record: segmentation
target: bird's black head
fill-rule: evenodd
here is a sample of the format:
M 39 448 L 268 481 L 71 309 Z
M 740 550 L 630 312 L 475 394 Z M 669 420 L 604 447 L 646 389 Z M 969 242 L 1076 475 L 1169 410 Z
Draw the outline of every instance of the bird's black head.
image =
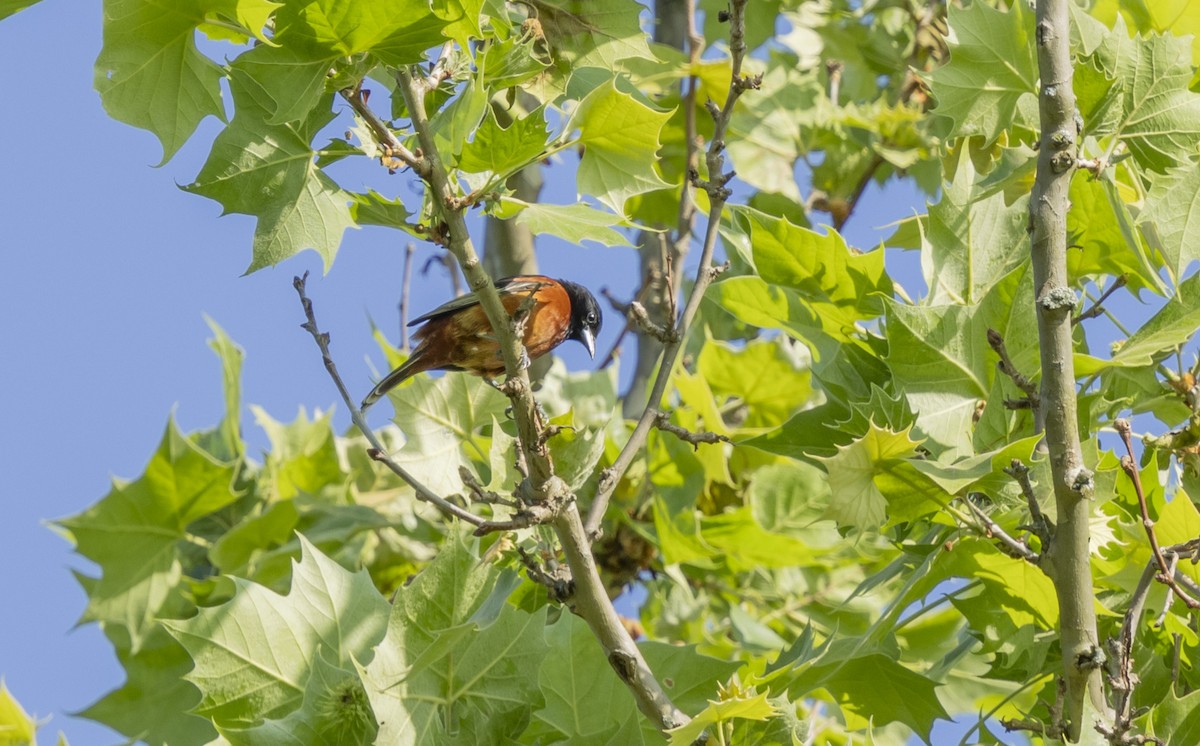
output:
M 571 310 L 570 325 L 567 338 L 579 341 L 586 347 L 590 355 L 594 358 L 595 346 L 595 340 L 601 328 L 602 322 L 602 313 L 600 307 L 592 293 L 581 285 L 567 281 L 560 281 L 571 301 Z

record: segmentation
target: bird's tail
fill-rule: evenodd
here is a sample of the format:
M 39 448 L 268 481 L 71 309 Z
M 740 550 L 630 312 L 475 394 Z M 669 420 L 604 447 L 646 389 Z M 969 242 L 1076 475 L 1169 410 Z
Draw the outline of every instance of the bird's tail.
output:
M 420 365 L 421 360 L 420 356 L 415 355 L 401 365 L 386 375 L 371 391 L 362 401 L 361 409 L 365 411 L 395 387 L 411 376 L 424 370 Z

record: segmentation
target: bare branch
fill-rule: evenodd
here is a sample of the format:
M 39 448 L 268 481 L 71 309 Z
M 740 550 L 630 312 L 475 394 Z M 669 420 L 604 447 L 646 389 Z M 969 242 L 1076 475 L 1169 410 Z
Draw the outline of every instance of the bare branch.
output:
M 436 506 L 444 513 L 476 526 L 484 522 L 481 518 L 446 500 L 429 489 L 390 458 L 382 443 L 367 423 L 362 413 L 350 395 L 336 368 L 329 349 L 330 335 L 319 331 L 311 299 L 306 294 L 305 288 L 308 272 L 302 276 L 294 277 L 293 284 L 298 294 L 307 319 L 301 326 L 312 335 L 321 352 L 325 366 L 349 411 L 352 420 L 371 445 L 368 455 L 386 466 L 414 489 L 418 498 Z
M 1170 562 L 1160 548 L 1149 511 L 1137 466 L 1134 461 L 1130 423 L 1124 419 L 1119 419 L 1114 422 L 1114 426 L 1126 446 L 1127 454 L 1120 459 L 1122 468 L 1130 478 L 1133 484 L 1138 501 L 1143 527 L 1146 532 L 1159 572 L 1157 579 L 1165 584 L 1191 609 L 1200 609 L 1200 601 L 1188 594 L 1175 580 L 1174 560 L 1178 556 L 1172 553 Z
M 672 340 L 664 347 L 658 373 L 645 408 L 630 437 L 611 467 L 602 472 L 597 492 L 590 507 L 585 526 L 588 536 L 596 536 L 611 497 L 624 474 L 643 447 L 659 412 L 658 408 L 688 330 L 697 313 L 705 291 L 719 272 L 712 264 L 722 212 L 730 191 L 723 185 L 733 175 L 721 176 L 724 160 L 725 136 L 735 103 L 745 89 L 758 87 L 762 80 L 742 76 L 741 69 L 746 51 L 744 13 L 748 0 L 733 0 L 730 5 L 729 20 L 731 29 L 730 46 L 732 77 L 724 108 L 717 109 L 715 105 L 708 107 L 714 118 L 714 131 L 705 157 L 710 178 L 722 183 L 703 182 L 693 179 L 707 190 L 710 200 L 705 236 L 695 282 L 681 317 L 677 320 Z
M 1117 290 L 1126 285 L 1128 280 L 1127 274 L 1121 274 L 1112 282 L 1094 302 L 1090 307 L 1072 319 L 1072 324 L 1077 324 L 1085 320 L 1097 317 L 1105 313 L 1102 303 Z
M 968 497 L 963 500 L 971 511 L 977 523 L 976 528 L 984 537 L 995 539 L 1000 542 L 1002 551 L 1016 558 L 1024 560 L 1034 565 L 1040 565 L 1041 559 L 1040 555 L 1023 542 L 1011 536 Z
M 666 412 L 658 412 L 654 424 L 657 429 L 670 433 L 693 446 L 696 451 L 700 443 L 708 444 L 723 443 L 733 444 L 731 440 L 726 436 L 711 432 L 693 432 L 670 422 L 670 414 Z
M 1043 549 L 1048 547 L 1053 535 L 1053 524 L 1043 513 L 1029 476 L 1030 469 L 1018 459 L 1013 459 L 1009 466 L 1005 468 L 1004 472 L 1014 479 L 1018 484 L 1025 499 L 1030 512 L 1033 532 L 1041 541 Z
M 362 88 L 361 83 L 354 87 L 341 90 L 340 94 L 363 120 L 371 131 L 384 154 L 382 160 L 384 165 L 391 170 L 398 170 L 402 165 L 410 167 L 421 176 L 428 167 L 420 153 L 411 152 L 396 136 L 391 129 L 368 105 L 369 91 Z
M 1011 379 L 1016 386 L 1025 394 L 1028 401 L 1028 406 L 1035 412 L 1035 420 L 1039 422 L 1036 429 L 1040 432 L 1042 428 L 1040 421 L 1040 398 L 1037 385 L 1018 370 L 1010 358 L 1003 338 L 997 330 L 987 329 L 987 335 L 988 343 L 1000 358 L 997 368 Z

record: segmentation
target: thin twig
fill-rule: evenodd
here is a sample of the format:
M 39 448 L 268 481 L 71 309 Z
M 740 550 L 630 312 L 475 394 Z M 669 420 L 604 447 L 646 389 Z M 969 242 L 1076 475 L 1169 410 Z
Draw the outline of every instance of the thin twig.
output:
M 1000 358 L 997 364 L 997 368 L 1011 379 L 1016 386 L 1025 394 L 1030 403 L 1030 407 L 1036 412 L 1040 407 L 1040 398 L 1038 390 L 1038 386 L 1016 368 L 1009 355 L 1003 338 L 998 331 L 988 328 L 987 333 L 988 343 Z
M 411 283 L 415 245 L 409 241 L 406 245 L 402 277 L 401 298 L 399 302 L 401 350 L 407 354 L 410 350 L 408 329 L 409 309 L 411 290 Z
M 1030 513 L 1033 533 L 1041 540 L 1044 549 L 1048 546 L 1053 534 L 1053 524 L 1042 511 L 1036 494 L 1029 476 L 1030 470 L 1020 459 L 1013 459 L 1008 467 L 1004 468 L 1004 472 L 1014 479 L 1018 484 L 1025 499 Z
M 1032 550 L 1025 542 L 1014 538 L 1010 535 L 968 497 L 963 500 L 971 511 L 977 523 L 976 528 L 983 536 L 998 540 L 1011 556 L 1027 561 L 1034 565 L 1039 565 L 1041 560 L 1040 555 Z
M 308 272 L 302 276 L 294 277 L 293 284 L 298 294 L 307 319 L 301 327 L 312 335 L 321 352 L 325 366 L 348 409 L 352 420 L 363 434 L 371 446 L 367 453 L 371 458 L 382 463 L 413 488 L 418 498 L 437 507 L 444 513 L 476 526 L 483 524 L 483 519 L 446 500 L 429 489 L 388 456 L 386 449 L 365 420 L 362 412 L 354 402 L 337 370 L 329 349 L 329 335 L 320 331 L 317 325 L 312 302 L 306 294 L 305 288 Z
M 343 89 L 339 93 L 351 106 L 354 111 L 364 120 L 384 154 L 382 161 L 390 170 L 397 170 L 402 164 L 411 168 L 420 176 L 428 167 L 421 155 L 410 150 L 399 140 L 391 129 L 368 105 L 369 91 L 362 88 L 361 83 L 351 88 Z M 398 158 L 398 163 L 392 160 Z
M 731 193 L 725 185 L 734 174 L 723 174 L 725 138 L 734 105 L 743 92 L 761 86 L 761 77 L 742 76 L 741 69 L 746 52 L 744 11 L 748 0 L 732 0 L 729 14 L 730 30 L 731 81 L 724 107 L 719 109 L 714 105 L 707 107 L 714 117 L 714 132 L 707 151 L 706 160 L 710 179 L 704 182 L 693 172 L 692 183 L 706 189 L 710 199 L 707 226 L 695 283 L 681 317 L 676 323 L 673 339 L 664 346 L 658 373 L 644 410 L 628 440 L 611 467 L 603 471 L 584 526 L 589 537 L 596 536 L 611 497 L 622 477 L 644 445 L 658 413 L 658 409 L 684 339 L 697 312 L 707 287 L 720 272 L 712 263 L 723 207 Z
M 1190 609 L 1200 609 L 1200 601 L 1190 595 L 1176 582 L 1174 568 L 1160 548 L 1150 515 L 1138 468 L 1134 460 L 1130 422 L 1122 418 L 1114 421 L 1114 426 L 1126 446 L 1127 454 L 1120 459 L 1122 468 L 1132 481 L 1138 501 L 1143 526 L 1147 535 L 1154 558 L 1160 571 L 1156 579 L 1167 585 Z
M 1126 285 L 1128 280 L 1127 274 L 1121 274 L 1113 281 L 1093 303 L 1091 306 L 1072 319 L 1072 324 L 1075 325 L 1085 320 L 1097 317 L 1105 313 L 1102 303 L 1117 290 Z
M 670 414 L 666 412 L 659 412 L 655 420 L 654 424 L 657 429 L 670 433 L 687 443 L 693 445 L 694 450 L 698 450 L 699 444 L 732 443 L 731 439 L 726 436 L 711 432 L 704 431 L 700 432 L 693 432 L 670 422 Z

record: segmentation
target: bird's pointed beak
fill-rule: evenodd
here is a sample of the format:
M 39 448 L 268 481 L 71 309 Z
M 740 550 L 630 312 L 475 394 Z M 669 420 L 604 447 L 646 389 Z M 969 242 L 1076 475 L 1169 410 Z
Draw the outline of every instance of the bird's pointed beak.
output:
M 595 345 L 595 338 L 591 330 L 584 328 L 581 333 L 581 340 L 589 353 L 589 356 L 594 359 Z

